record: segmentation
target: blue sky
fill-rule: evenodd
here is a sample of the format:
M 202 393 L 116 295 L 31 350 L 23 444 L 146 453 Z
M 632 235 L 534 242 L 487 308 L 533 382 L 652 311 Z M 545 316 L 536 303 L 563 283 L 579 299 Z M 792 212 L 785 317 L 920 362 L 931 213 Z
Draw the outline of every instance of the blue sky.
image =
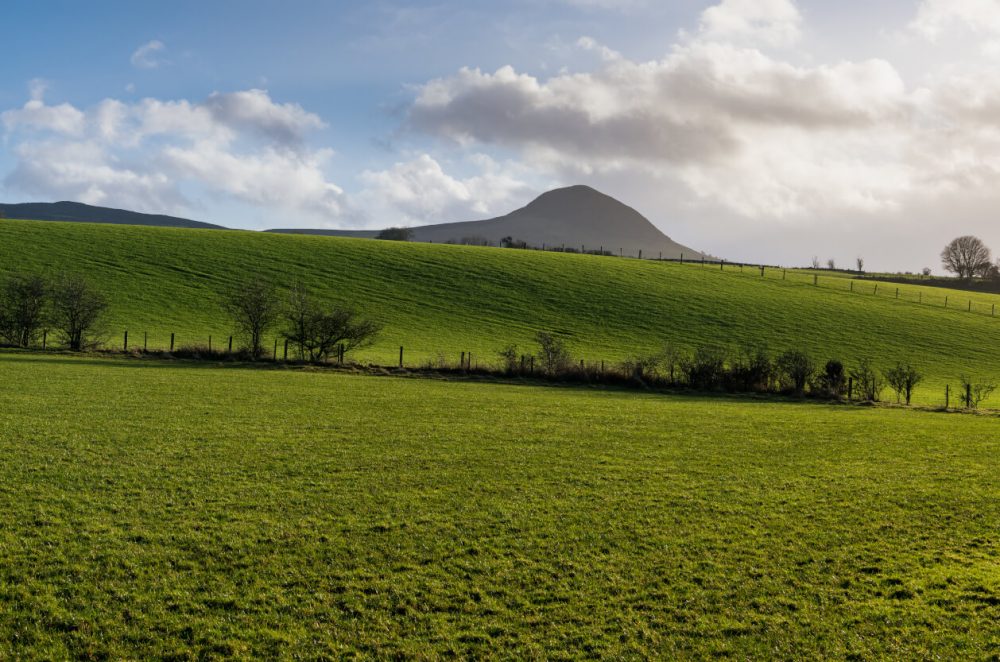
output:
M 175 214 L 238 227 L 368 227 L 477 219 L 510 211 L 550 187 L 586 182 L 633 205 L 678 241 L 730 258 L 800 264 L 815 255 L 845 263 L 864 253 L 872 266 L 915 270 L 936 264 L 936 252 L 956 233 L 977 233 L 1000 248 L 1000 234 L 993 219 L 1000 174 L 1000 75 L 1000 0 L 909 0 L 878 3 L 777 0 L 524 0 L 509 2 L 13 2 L 4 3 L 5 55 L 0 77 L 0 201 L 75 199 L 96 204 Z

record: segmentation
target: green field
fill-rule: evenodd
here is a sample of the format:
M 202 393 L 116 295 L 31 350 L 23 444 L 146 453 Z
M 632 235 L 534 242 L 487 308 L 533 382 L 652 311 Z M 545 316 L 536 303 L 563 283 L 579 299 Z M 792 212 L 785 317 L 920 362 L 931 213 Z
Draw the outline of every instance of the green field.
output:
M 761 278 L 757 269 L 693 265 L 541 252 L 241 232 L 16 221 L 1 221 L 0 226 L 0 270 L 79 271 L 91 277 L 113 300 L 107 337 L 116 346 L 127 328 L 134 348 L 148 335 L 149 348 L 165 348 L 174 332 L 179 345 L 206 344 L 210 334 L 219 348 L 232 329 L 219 310 L 217 292 L 236 281 L 257 273 L 285 287 L 300 279 L 328 300 L 356 304 L 387 325 L 379 343 L 356 358 L 388 364 L 396 362 L 401 344 L 409 366 L 440 356 L 457 363 L 460 352 L 473 352 L 478 361 L 492 361 L 500 348 L 511 341 L 529 353 L 534 332 L 544 330 L 563 336 L 578 359 L 615 362 L 630 354 L 653 352 L 669 341 L 679 346 L 764 344 L 773 352 L 803 348 L 820 363 L 835 357 L 849 364 L 868 356 L 882 369 L 909 360 L 928 376 L 915 395 L 915 403 L 943 405 L 945 384 L 957 387 L 959 375 L 1000 379 L 1000 319 L 990 316 L 999 296 L 902 285 L 900 299 L 895 299 L 895 286 L 883 285 L 876 296 L 873 282 L 855 283 L 839 274 L 821 274 L 816 288 L 809 273 L 771 269 Z M 988 405 L 1000 406 L 998 395 Z
M 1000 443 L 996 418 L 893 409 L 642 394 L 624 391 L 360 376 L 280 368 L 268 370 L 155 361 L 92 359 L 7 352 L 0 359 L 0 658 L 69 659 L 337 658 L 353 654 L 376 657 L 654 657 L 992 659 L 1000 654 L 1000 487 L 996 480 Z

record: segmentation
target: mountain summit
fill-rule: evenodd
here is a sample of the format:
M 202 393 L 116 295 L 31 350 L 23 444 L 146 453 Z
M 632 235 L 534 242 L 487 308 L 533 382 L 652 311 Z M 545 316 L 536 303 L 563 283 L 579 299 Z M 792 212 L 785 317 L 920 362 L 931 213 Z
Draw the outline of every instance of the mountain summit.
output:
M 506 215 L 486 220 L 428 225 L 411 228 L 413 241 L 441 243 L 498 243 L 507 236 L 536 247 L 562 247 L 591 251 L 600 249 L 617 254 L 655 258 L 661 254 L 665 258 L 701 259 L 702 253 L 677 243 L 663 233 L 636 210 L 586 185 L 576 185 L 546 192 L 525 206 Z M 315 230 L 277 230 L 283 232 L 338 235 L 373 238 L 378 232 Z

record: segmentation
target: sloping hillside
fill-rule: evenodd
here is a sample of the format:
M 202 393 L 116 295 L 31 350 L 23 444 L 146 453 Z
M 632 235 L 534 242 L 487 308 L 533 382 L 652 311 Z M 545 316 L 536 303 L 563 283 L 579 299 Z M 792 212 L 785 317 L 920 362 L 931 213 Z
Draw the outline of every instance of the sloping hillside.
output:
M 222 229 L 222 226 L 172 216 L 142 213 L 126 210 L 88 205 L 76 202 L 64 201 L 53 203 L 34 203 L 0 204 L 0 217 L 7 218 L 70 222 L 81 222 L 169 227 L 211 229 Z
M 948 308 L 940 304 L 946 291 L 903 287 L 899 300 L 885 287 L 874 297 L 871 283 L 858 283 L 853 293 L 846 278 L 829 278 L 814 287 L 811 276 L 768 270 L 762 279 L 758 270 L 719 267 L 533 251 L 226 231 L 204 232 L 183 229 L 6 221 L 0 224 L 0 269 L 75 270 L 89 274 L 114 300 L 109 335 L 117 343 L 121 331 L 129 328 L 134 345 L 148 331 L 150 347 L 165 347 L 173 331 L 179 344 L 206 342 L 210 333 L 217 343 L 231 331 L 218 306 L 217 292 L 235 280 L 258 274 L 285 286 L 300 279 L 328 299 L 359 304 L 386 324 L 381 343 L 359 356 L 391 364 L 405 345 L 407 362 L 414 363 L 442 354 L 455 361 L 460 351 L 471 351 L 480 360 L 491 360 L 506 343 L 517 343 L 527 350 L 536 331 L 545 330 L 565 336 L 575 354 L 590 361 L 613 361 L 635 352 L 650 352 L 669 342 L 685 347 L 714 344 L 738 348 L 748 343 L 765 343 L 773 352 L 793 348 L 807 350 L 818 362 L 834 357 L 849 362 L 866 355 L 885 368 L 898 360 L 911 360 L 930 377 L 917 393 L 918 401 L 941 400 L 945 383 L 955 384 L 962 373 L 1000 377 L 1000 318 L 990 317 L 990 308 L 1000 297 L 980 294 L 969 313 L 965 293 L 954 293 Z

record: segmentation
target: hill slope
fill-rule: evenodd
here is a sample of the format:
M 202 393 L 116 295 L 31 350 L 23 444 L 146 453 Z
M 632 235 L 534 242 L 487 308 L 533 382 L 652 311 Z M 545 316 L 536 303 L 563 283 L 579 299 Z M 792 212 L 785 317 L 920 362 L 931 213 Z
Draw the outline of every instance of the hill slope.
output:
M 43 220 L 48 221 L 81 222 L 169 227 L 211 229 L 223 229 L 222 226 L 166 215 L 148 214 L 125 210 L 87 205 L 82 203 L 63 201 L 54 203 L 34 203 L 0 204 L 0 214 L 4 218 Z
M 524 207 L 503 216 L 487 220 L 430 225 L 411 228 L 414 242 L 461 243 L 463 239 L 482 238 L 496 245 L 505 237 L 522 240 L 533 246 L 565 246 L 593 251 L 599 249 L 634 257 L 641 251 L 646 258 L 661 257 L 676 259 L 683 255 L 688 259 L 700 259 L 702 254 L 670 239 L 634 209 L 592 188 L 580 185 L 554 190 L 543 194 Z M 375 237 L 376 231 L 285 230 L 276 232 L 358 237 Z
M 819 363 L 833 357 L 849 362 L 866 355 L 885 368 L 902 359 L 914 362 L 929 378 L 916 394 L 919 402 L 942 400 L 945 382 L 955 386 L 960 373 L 1000 377 L 1000 318 L 990 317 L 990 308 L 1000 297 L 980 294 L 967 313 L 966 293 L 904 287 L 899 300 L 884 285 L 874 297 L 871 283 L 856 283 L 852 293 L 845 278 L 820 279 L 818 288 L 809 276 L 770 270 L 762 279 L 757 271 L 559 253 L 227 231 L 201 232 L 183 229 L 6 221 L 0 224 L 0 269 L 75 270 L 89 274 L 113 299 L 109 336 L 115 343 L 128 327 L 134 347 L 147 331 L 150 347 L 166 347 L 173 331 L 179 345 L 223 338 L 231 331 L 218 306 L 217 291 L 235 281 L 257 273 L 284 286 L 301 279 L 326 299 L 357 303 L 386 324 L 380 344 L 358 356 L 392 364 L 403 344 L 409 365 L 443 355 L 454 361 L 463 350 L 490 362 L 506 343 L 517 343 L 528 352 L 536 330 L 548 330 L 566 338 L 575 355 L 590 361 L 616 361 L 631 353 L 654 351 L 667 342 L 690 348 L 710 344 L 738 348 L 747 343 L 764 343 L 774 352 L 792 348 L 808 351 Z M 949 308 L 941 301 L 950 292 Z

